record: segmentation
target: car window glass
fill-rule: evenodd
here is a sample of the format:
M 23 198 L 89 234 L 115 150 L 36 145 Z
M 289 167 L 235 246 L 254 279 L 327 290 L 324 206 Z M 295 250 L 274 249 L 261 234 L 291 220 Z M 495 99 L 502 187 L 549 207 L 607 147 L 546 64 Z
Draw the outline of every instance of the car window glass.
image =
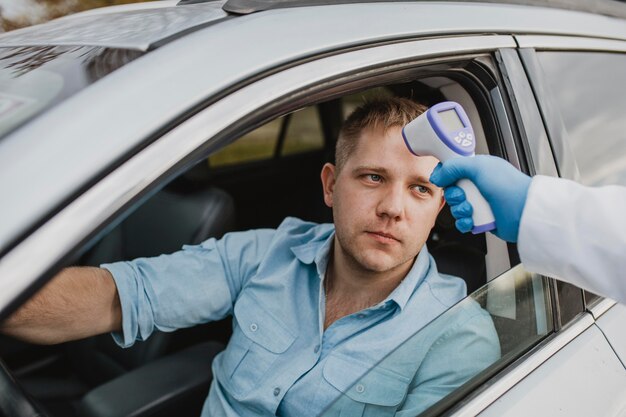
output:
M 583 293 L 585 306 L 589 307 L 593 305 L 603 298 L 596 294 L 588 291 L 584 291 Z
M 624 117 L 626 113 L 626 98 L 623 87 L 626 83 L 626 55 L 622 54 L 582 52 L 538 52 L 537 56 L 562 117 L 581 176 L 581 182 L 595 186 L 614 184 L 626 185 L 626 124 Z
M 319 116 L 315 107 L 311 106 L 271 121 L 248 133 L 209 157 L 209 165 L 213 168 L 269 159 L 274 156 L 278 148 L 280 148 L 280 155 L 284 156 L 302 153 L 323 148 L 324 142 Z
M 17 127 L 78 92 L 94 82 L 142 55 L 141 52 L 131 50 L 81 46 L 39 46 L 35 47 L 26 47 L 0 48 L 0 138 Z
M 556 290 L 558 298 L 558 304 L 560 321 L 563 325 L 570 322 L 584 310 L 584 302 L 583 291 L 579 288 L 571 284 L 560 281 L 556 281 Z
M 283 122 L 283 118 L 279 118 L 261 126 L 238 139 L 233 143 L 213 154 L 209 158 L 209 163 L 211 167 L 217 167 L 272 158 L 274 154 L 278 140 L 279 133 Z
M 281 155 L 288 155 L 301 153 L 323 148 L 324 142 L 319 117 L 316 108 L 311 106 L 291 114 L 289 120 L 283 145 L 281 151 Z
M 487 284 L 451 308 L 407 339 L 390 354 L 383 358 L 374 366 L 357 374 L 332 377 L 337 379 L 336 387 L 344 387 L 337 399 L 325 412 L 323 416 L 348 415 L 356 409 L 365 411 L 361 415 L 392 415 L 400 411 L 407 415 L 415 416 L 429 409 L 442 411 L 456 401 L 454 397 L 463 395 L 545 336 L 553 329 L 546 279 L 523 269 L 522 265 L 518 265 Z M 344 358 L 357 364 L 359 358 Z M 449 397 L 452 401 L 440 401 Z M 328 375 L 334 374 L 329 370 Z

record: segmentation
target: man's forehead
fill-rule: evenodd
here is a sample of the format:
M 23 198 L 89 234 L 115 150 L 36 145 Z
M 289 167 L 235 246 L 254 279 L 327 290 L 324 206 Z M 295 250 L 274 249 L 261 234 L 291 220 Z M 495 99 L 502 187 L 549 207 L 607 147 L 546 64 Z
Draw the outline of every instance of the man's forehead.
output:
M 347 161 L 352 170 L 359 169 L 366 167 L 378 169 L 381 173 L 384 171 L 389 174 L 394 173 L 400 173 L 417 177 L 421 176 L 427 178 L 439 160 L 431 156 L 416 156 L 410 153 L 402 137 L 401 126 L 393 126 L 385 130 L 381 128 L 364 130 L 360 136 L 358 145 Z

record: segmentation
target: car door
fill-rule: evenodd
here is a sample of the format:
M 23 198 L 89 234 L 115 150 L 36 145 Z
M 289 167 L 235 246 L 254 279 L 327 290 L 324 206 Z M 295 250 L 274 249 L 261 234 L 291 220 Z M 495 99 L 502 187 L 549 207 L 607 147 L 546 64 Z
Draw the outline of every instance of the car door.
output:
M 416 81 L 462 103 L 468 110 L 480 136 L 479 151 L 504 156 L 523 169 L 528 169 L 523 154 L 519 153 L 519 132 L 513 128 L 508 99 L 503 95 L 497 63 L 501 54 L 516 45 L 510 36 L 477 35 L 406 41 L 387 45 L 374 45 L 317 59 L 274 73 L 227 95 L 172 129 L 117 168 L 51 219 L 35 238 L 25 241 L 21 250 L 10 252 L 2 266 L 6 270 L 19 270 L 23 276 L 42 276 L 43 271 L 50 273 L 59 265 L 59 259 L 71 257 L 67 251 L 71 248 L 77 250 L 103 227 L 103 221 L 114 218 L 125 208 L 135 205 L 139 199 L 164 184 L 164 180 L 183 167 L 197 162 L 199 155 L 207 154 L 234 140 L 264 122 L 306 106 L 380 86 L 390 85 L 399 93 L 411 94 L 412 81 Z M 507 361 L 512 360 L 547 334 L 550 328 L 547 286 L 541 279 L 519 272 L 508 273 L 512 282 L 497 288 L 509 302 L 498 301 L 498 297 L 482 297 L 481 302 L 500 319 Z M 517 263 L 511 249 L 501 242 L 483 235 L 466 242 L 462 236 L 455 236 L 449 222 L 441 225 L 431 238 L 434 254 L 441 259 L 442 270 L 464 275 L 470 286 L 476 287 L 501 274 Z M 22 262 L 22 257 L 33 251 L 43 253 L 37 263 Z M 523 303 L 510 303 L 516 296 L 517 286 L 527 293 Z M 454 257 L 457 249 L 461 251 L 464 262 L 457 262 Z M 57 245 L 48 245 L 52 238 Z

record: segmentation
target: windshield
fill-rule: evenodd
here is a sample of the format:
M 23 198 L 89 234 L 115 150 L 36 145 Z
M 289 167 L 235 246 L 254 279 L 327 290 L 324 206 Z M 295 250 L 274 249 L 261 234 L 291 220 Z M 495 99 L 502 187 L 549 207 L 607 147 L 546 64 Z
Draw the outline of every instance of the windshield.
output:
M 29 47 L 0 48 L 0 137 L 5 136 L 14 129 L 71 96 L 87 86 L 143 54 L 137 51 L 98 47 L 39 46 Z

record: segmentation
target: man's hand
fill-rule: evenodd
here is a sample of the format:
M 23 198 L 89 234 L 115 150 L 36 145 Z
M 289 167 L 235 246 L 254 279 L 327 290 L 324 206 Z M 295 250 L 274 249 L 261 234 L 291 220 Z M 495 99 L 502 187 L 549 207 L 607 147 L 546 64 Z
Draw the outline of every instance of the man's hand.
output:
M 62 271 L 4 322 L 0 324 L 0 332 L 28 342 L 40 344 L 52 344 L 79 339 L 103 333 L 119 330 L 121 326 L 121 308 L 116 286 L 112 276 L 107 270 L 93 267 L 72 267 Z
M 473 226 L 472 214 L 473 210 L 462 189 L 454 185 L 459 179 L 466 178 L 474 183 L 490 206 L 493 212 L 496 222 L 496 229 L 492 231 L 497 237 L 510 242 L 517 242 L 520 221 L 530 185 L 531 178 L 516 169 L 503 159 L 491 156 L 480 155 L 473 157 L 462 157 L 449 160 L 437 166 L 431 175 L 430 180 L 433 184 L 445 188 L 444 195 L 456 220 L 456 226 L 458 230 L 465 233 L 471 230 Z

